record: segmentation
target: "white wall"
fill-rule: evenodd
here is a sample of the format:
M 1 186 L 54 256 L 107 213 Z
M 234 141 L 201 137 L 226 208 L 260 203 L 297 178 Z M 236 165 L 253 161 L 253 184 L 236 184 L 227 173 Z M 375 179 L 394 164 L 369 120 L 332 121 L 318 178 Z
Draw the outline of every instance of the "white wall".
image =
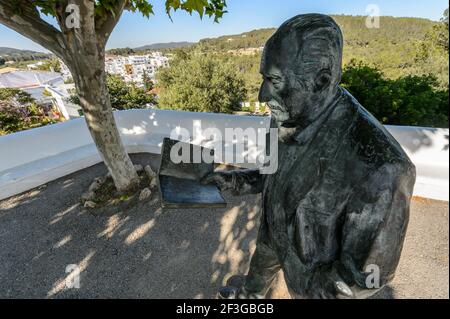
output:
M 0 199 L 14 195 L 102 161 L 94 145 L 83 118 L 61 123 L 16 133 L 0 137 Z M 159 154 L 162 141 L 174 128 L 183 127 L 193 133 L 193 123 L 200 124 L 202 128 L 214 127 L 223 132 L 227 128 L 268 128 L 270 120 L 266 117 L 244 116 L 159 110 L 128 110 L 114 113 L 125 146 L 130 153 L 147 152 Z M 412 127 L 403 127 L 393 126 L 387 128 L 400 143 L 409 155 L 416 166 L 418 175 L 415 191 L 415 195 L 448 201 L 448 140 L 449 130 Z M 256 156 L 256 149 L 249 152 Z M 194 142 L 204 144 L 205 140 Z
M 448 201 L 449 199 L 449 129 L 418 127 L 392 126 L 387 126 L 388 129 L 401 145 L 408 155 L 416 167 L 417 175 L 414 193 L 415 195 L 423 197 Z

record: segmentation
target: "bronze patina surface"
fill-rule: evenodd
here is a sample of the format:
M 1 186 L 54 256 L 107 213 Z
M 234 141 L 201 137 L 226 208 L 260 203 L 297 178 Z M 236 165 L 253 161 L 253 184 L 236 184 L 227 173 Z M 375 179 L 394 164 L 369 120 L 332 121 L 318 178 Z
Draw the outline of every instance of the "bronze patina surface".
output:
M 204 185 L 199 182 L 206 175 L 213 172 L 214 168 L 214 162 L 208 163 L 204 162 L 202 157 L 199 157 L 200 161 L 195 159 L 196 156 L 204 154 L 205 148 L 196 145 L 185 143 L 167 138 L 165 138 L 163 142 L 161 162 L 158 177 L 158 181 L 162 207 L 165 208 L 213 208 L 226 207 L 226 203 L 216 185 Z M 178 163 L 174 163 L 171 157 L 171 151 L 174 147 L 180 151 L 187 151 L 187 156 L 186 161 L 182 161 Z M 213 155 L 212 150 L 207 150 L 209 154 Z
M 244 286 L 238 291 L 232 287 L 225 287 L 218 295 L 223 298 L 263 298 L 281 268 L 291 296 L 295 298 L 366 298 L 392 280 L 400 258 L 409 218 L 410 202 L 415 180 L 415 167 L 396 140 L 387 131 L 349 92 L 340 87 L 343 41 L 341 30 L 331 17 L 319 14 L 307 14 L 297 16 L 285 22 L 268 41 L 264 50 L 261 64 L 262 84 L 258 100 L 267 103 L 279 133 L 278 158 L 278 170 L 272 175 L 263 175 L 258 171 L 215 172 L 203 179 L 203 183 L 214 183 L 222 189 L 231 189 L 235 194 L 262 193 L 262 218 L 255 250 Z

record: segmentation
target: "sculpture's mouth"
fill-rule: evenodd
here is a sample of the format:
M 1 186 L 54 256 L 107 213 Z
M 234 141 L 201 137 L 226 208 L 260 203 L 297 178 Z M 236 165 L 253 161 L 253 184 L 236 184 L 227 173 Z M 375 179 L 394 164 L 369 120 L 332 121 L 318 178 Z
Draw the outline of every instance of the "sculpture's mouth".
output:
M 281 119 L 279 120 L 283 120 L 287 119 L 286 116 L 288 116 L 288 113 L 285 108 L 277 103 L 268 103 L 268 106 L 271 112 L 275 117 Z
M 287 120 L 289 121 L 285 121 L 281 123 L 281 126 L 285 128 L 293 128 L 298 126 L 298 123 L 297 123 L 293 121 Z
M 295 122 L 290 119 L 290 115 L 288 111 L 282 106 L 277 103 L 268 103 L 269 108 L 271 111 L 272 116 L 273 116 L 280 127 L 290 128 L 295 126 Z
M 270 102 L 267 104 L 269 108 L 271 111 L 275 111 L 284 112 L 284 110 L 282 106 L 281 106 L 277 103 L 270 103 Z

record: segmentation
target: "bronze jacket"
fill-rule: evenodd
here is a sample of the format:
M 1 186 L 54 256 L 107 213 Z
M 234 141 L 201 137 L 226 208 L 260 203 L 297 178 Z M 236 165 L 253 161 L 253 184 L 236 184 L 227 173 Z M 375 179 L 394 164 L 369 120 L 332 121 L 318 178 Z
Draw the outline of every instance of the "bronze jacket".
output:
M 292 291 L 303 296 L 314 289 L 314 278 L 320 278 L 321 271 L 337 271 L 349 286 L 356 285 L 365 289 L 367 276 L 373 265 L 380 268 L 380 285 L 384 285 L 392 279 L 399 260 L 408 222 L 410 201 L 415 181 L 415 167 L 398 143 L 383 126 L 343 88 L 341 97 L 332 105 L 313 123 L 278 146 L 278 171 L 271 175 L 260 175 L 252 171 L 235 172 L 235 191 L 239 194 L 243 191 L 262 192 L 262 216 L 259 240 L 263 239 L 275 252 L 284 271 L 285 278 Z

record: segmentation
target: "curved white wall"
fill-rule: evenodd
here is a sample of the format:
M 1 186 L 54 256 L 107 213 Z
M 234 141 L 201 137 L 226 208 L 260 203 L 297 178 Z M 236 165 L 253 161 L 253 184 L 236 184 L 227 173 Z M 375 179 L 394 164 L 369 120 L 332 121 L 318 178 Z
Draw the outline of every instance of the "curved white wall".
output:
M 388 129 L 401 145 L 415 165 L 417 172 L 417 177 L 414 192 L 415 195 L 428 198 L 449 201 L 449 129 L 418 127 L 392 126 L 387 126 Z
M 94 145 L 83 118 L 16 133 L 0 137 L 0 199 L 14 195 L 76 171 L 98 163 L 101 159 Z M 265 117 L 186 112 L 162 110 L 128 110 L 114 113 L 124 145 L 129 153 L 146 152 L 159 154 L 163 138 L 169 136 L 172 130 L 178 127 L 187 128 L 192 136 L 196 129 L 193 124 L 200 125 L 203 129 L 213 127 L 222 132 L 227 128 L 269 128 L 269 118 Z M 418 177 L 415 189 L 415 195 L 448 201 L 448 142 L 449 129 L 389 126 L 387 128 L 400 143 L 409 155 L 417 168 Z M 192 142 L 202 144 L 208 141 L 198 140 Z M 251 149 L 252 156 L 256 156 L 256 150 Z M 230 140 L 223 143 L 232 143 Z

